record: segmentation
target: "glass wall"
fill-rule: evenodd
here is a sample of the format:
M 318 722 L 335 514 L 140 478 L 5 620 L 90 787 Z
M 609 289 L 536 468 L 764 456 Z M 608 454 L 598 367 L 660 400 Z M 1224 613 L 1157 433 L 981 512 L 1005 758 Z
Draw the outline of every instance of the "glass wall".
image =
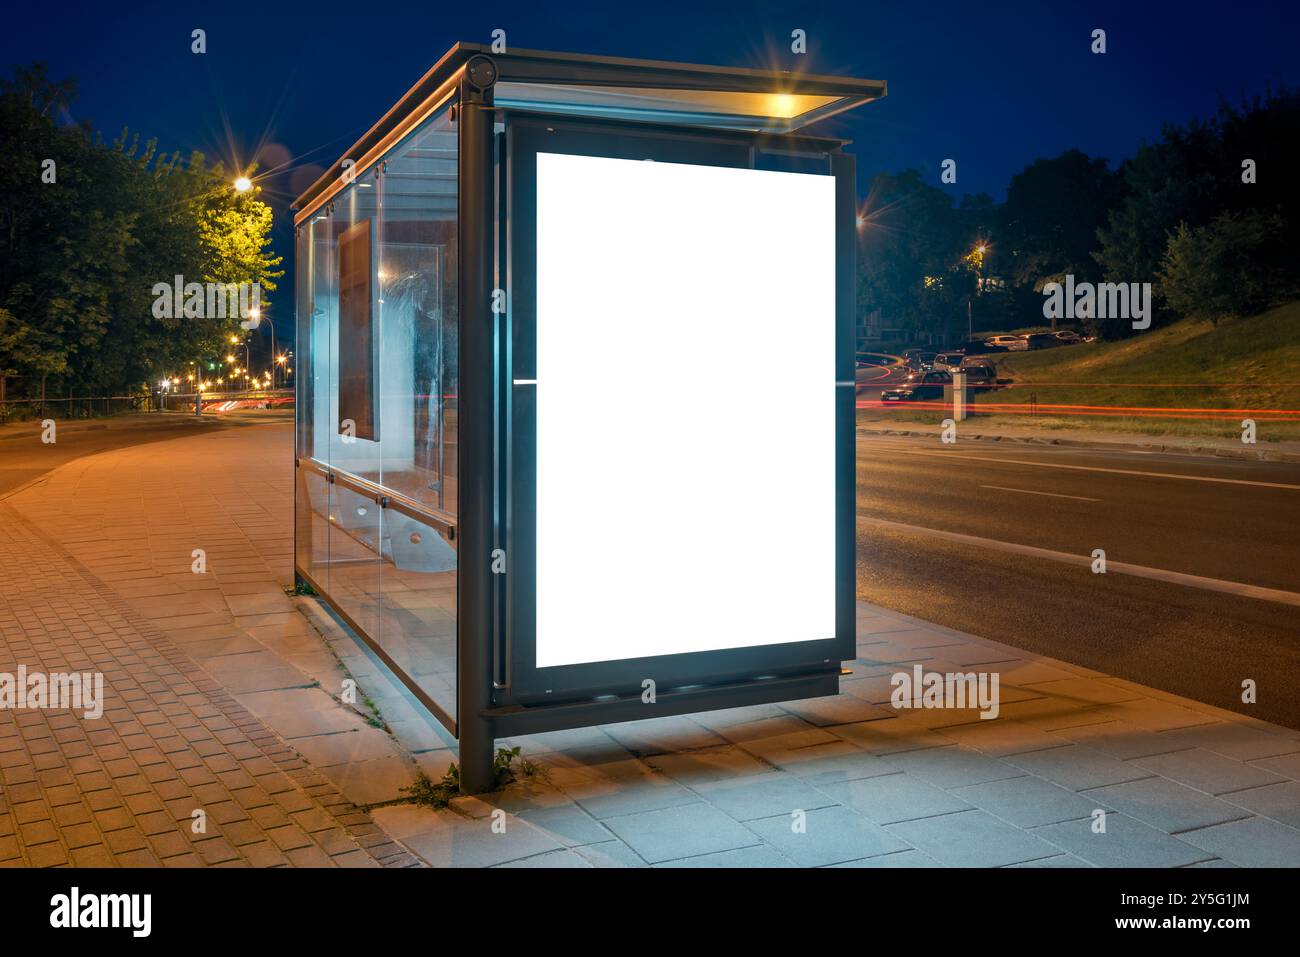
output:
M 418 128 L 301 225 L 298 236 L 298 402 L 297 561 L 300 568 L 452 721 L 456 716 L 456 559 L 455 542 L 457 435 L 457 138 L 445 110 Z

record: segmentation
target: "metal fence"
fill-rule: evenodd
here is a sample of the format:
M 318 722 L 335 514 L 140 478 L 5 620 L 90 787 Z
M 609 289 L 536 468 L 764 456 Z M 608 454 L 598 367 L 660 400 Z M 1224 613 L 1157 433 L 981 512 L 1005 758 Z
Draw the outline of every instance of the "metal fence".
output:
M 0 403 L 0 424 L 49 418 L 60 420 L 88 419 L 135 412 L 158 411 L 156 396 L 142 394 L 130 396 L 50 397 L 43 399 L 38 398 L 6 399 Z

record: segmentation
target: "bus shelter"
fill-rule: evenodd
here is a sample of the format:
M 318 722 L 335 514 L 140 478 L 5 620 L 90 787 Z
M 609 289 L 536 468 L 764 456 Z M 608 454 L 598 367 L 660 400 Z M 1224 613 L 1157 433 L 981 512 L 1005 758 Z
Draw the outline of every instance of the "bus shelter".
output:
M 529 51 L 495 53 L 485 45 L 458 43 L 295 203 L 297 337 L 295 569 L 459 741 L 462 786 L 470 792 L 491 786 L 494 738 L 837 693 L 842 662 L 854 657 L 855 174 L 844 141 L 804 134 L 804 126 L 886 95 L 883 81 Z

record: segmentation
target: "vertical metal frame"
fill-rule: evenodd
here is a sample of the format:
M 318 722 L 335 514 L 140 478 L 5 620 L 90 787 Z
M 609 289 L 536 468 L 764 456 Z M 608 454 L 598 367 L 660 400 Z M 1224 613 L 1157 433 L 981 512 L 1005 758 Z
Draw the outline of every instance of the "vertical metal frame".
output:
M 537 669 L 535 648 L 536 394 L 530 382 L 535 381 L 536 153 L 552 152 L 750 168 L 763 145 L 797 150 L 797 138 L 692 131 L 612 122 L 564 120 L 509 114 L 506 123 L 508 174 L 511 360 L 505 374 L 513 379 L 508 446 L 510 459 L 509 496 L 507 631 L 509 688 L 497 692 L 498 705 L 536 705 L 639 693 L 642 678 L 653 677 L 660 689 L 761 680 L 839 670 L 840 663 L 855 656 L 854 459 L 854 355 L 853 348 L 855 191 L 853 159 L 827 147 L 827 141 L 811 141 L 824 157 L 826 174 L 836 177 L 836 445 L 835 636 L 825 639 Z M 707 692 L 696 711 L 709 708 Z
M 495 322 L 492 308 L 495 260 L 493 123 L 491 83 L 485 88 L 472 84 L 468 67 L 462 77 L 456 119 L 459 149 L 458 178 L 458 300 L 459 304 L 458 441 L 458 525 L 461 533 L 457 564 L 457 696 L 461 789 L 468 793 L 486 790 L 494 785 L 492 725 L 485 713 L 492 705 L 494 593 L 491 566 L 494 537 L 494 490 Z
M 856 341 L 855 320 L 857 304 L 857 230 L 856 159 L 850 154 L 839 152 L 830 155 L 831 170 L 836 180 L 836 357 L 835 361 L 836 507 L 836 635 L 842 640 L 841 661 L 856 658 Z

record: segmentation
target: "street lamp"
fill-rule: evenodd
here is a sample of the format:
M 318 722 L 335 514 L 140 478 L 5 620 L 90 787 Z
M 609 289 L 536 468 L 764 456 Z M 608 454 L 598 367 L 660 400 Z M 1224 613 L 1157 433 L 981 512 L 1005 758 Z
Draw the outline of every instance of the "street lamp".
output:
M 236 191 L 240 193 L 247 192 L 252 186 L 251 180 L 245 176 L 239 176 L 234 182 L 234 187 Z
M 249 350 L 249 344 L 246 337 L 243 343 L 245 347 L 246 359 L 246 367 L 251 367 L 251 354 Z M 237 345 L 240 343 L 240 336 L 233 334 L 230 337 L 230 343 Z M 236 361 L 233 353 L 227 354 L 227 361 L 231 363 Z
M 254 306 L 248 310 L 248 318 L 255 327 L 261 327 L 263 316 L 260 307 Z M 269 328 L 272 341 L 271 354 L 273 357 L 278 349 L 274 324 L 268 317 L 266 323 Z M 272 378 L 274 375 L 274 368 L 272 365 Z

